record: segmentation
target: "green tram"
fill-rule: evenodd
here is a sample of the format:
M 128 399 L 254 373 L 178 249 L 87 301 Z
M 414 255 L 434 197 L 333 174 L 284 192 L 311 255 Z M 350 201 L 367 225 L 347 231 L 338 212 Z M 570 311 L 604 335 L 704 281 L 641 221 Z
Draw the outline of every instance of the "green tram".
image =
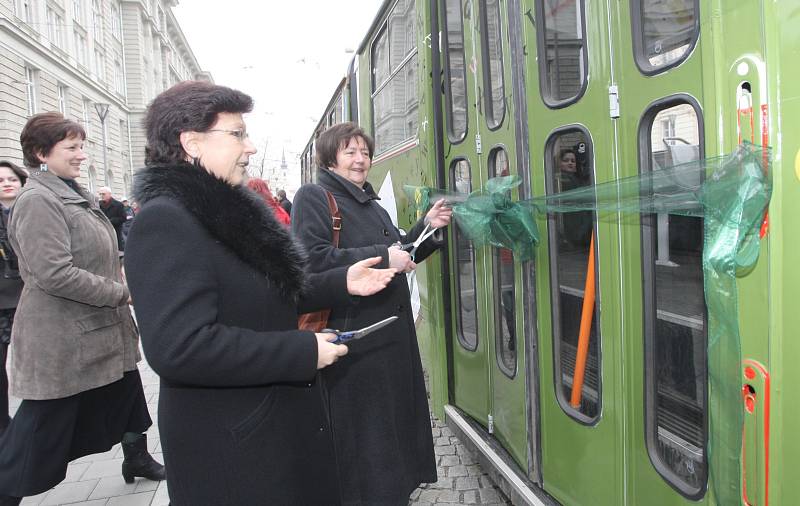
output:
M 723 499 L 709 452 L 709 406 L 717 394 L 709 388 L 708 325 L 702 270 L 703 218 L 666 215 L 600 216 L 592 212 L 537 217 L 542 236 L 534 261 L 520 262 L 506 249 L 474 245 L 450 226 L 446 248 L 419 267 L 417 274 L 421 310 L 418 319 L 420 346 L 430 377 L 431 408 L 475 448 L 514 504 L 622 505 L 705 504 L 800 504 L 792 463 L 800 460 L 800 436 L 792 429 L 800 418 L 800 403 L 791 400 L 791 385 L 800 385 L 800 311 L 792 308 L 800 275 L 800 122 L 800 85 L 800 2 L 743 0 L 392 0 L 384 2 L 302 155 L 303 181 L 315 180 L 314 138 L 329 125 L 344 120 L 356 121 L 374 136 L 377 145 L 369 180 L 395 198 L 399 226 L 408 227 L 417 217 L 403 185 L 417 185 L 468 193 L 498 175 L 519 175 L 523 182 L 511 197 L 522 199 L 615 180 L 685 162 L 731 153 L 742 140 L 771 147 L 773 192 L 756 265 L 736 278 L 742 362 L 741 384 L 725 386 L 741 393 L 743 422 L 728 429 L 741 432 L 742 450 L 737 456 L 740 497 Z M 571 395 L 590 244 L 596 273 L 594 313 L 579 403 Z

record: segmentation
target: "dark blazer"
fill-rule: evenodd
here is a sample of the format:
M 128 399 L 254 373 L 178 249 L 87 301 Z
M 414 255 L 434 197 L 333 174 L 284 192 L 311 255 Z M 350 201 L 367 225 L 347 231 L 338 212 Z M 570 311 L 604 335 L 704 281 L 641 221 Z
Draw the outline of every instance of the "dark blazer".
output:
M 135 197 L 142 206 L 131 229 L 125 259 L 127 275 L 140 326 L 144 353 L 161 380 L 158 420 L 168 477 L 168 489 L 172 506 L 320 505 L 339 504 L 339 494 L 330 432 L 317 379 L 317 347 L 314 333 L 297 330 L 297 310 L 309 311 L 325 305 L 351 303 L 346 293 L 346 268 L 304 279 L 305 255 L 259 197 L 243 188 L 230 186 L 196 166 L 187 165 L 145 168 L 136 175 Z M 300 292 L 303 286 L 313 287 L 312 293 Z
M 0 246 L 2 249 L 0 261 L 0 309 L 12 309 L 17 307 L 23 285 L 18 268 L 18 260 L 9 239 L 8 232 L 8 211 L 0 204 Z
M 393 315 L 399 315 L 399 320 L 359 341 L 350 343 L 350 353 L 321 374 L 330 399 L 330 409 L 344 504 L 407 504 L 409 495 L 422 482 L 436 482 L 437 476 L 427 399 L 406 276 L 396 276 L 386 289 L 372 296 L 361 298 L 357 306 L 332 310 L 329 327 L 344 330 L 357 329 Z M 388 267 L 388 246 L 397 241 L 408 242 L 418 237 L 424 227 L 421 219 L 405 237 L 394 227 L 388 214 L 377 202 L 378 197 L 368 182 L 362 190 L 343 178 L 322 168 L 318 176 L 319 185 L 304 185 L 295 196 L 293 207 L 292 230 L 308 250 L 311 267 L 318 272 L 374 256 L 383 256 L 383 267 Z M 334 194 L 342 219 L 338 249 L 333 247 L 329 209 L 323 188 Z M 439 246 L 430 238 L 417 250 L 416 261 L 422 261 Z
M 108 204 L 101 202 L 99 206 L 111 223 L 115 230 L 118 244 L 118 249 L 123 252 L 124 249 L 124 243 L 121 231 L 122 225 L 127 219 L 127 215 L 125 211 L 124 205 L 120 202 L 112 198 Z

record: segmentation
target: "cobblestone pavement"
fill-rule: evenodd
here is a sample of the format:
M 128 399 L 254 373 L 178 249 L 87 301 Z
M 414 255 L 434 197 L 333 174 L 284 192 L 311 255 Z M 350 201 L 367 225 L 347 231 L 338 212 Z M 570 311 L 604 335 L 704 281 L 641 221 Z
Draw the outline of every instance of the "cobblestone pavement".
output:
M 165 482 L 154 482 L 137 478 L 133 484 L 126 484 L 121 475 L 121 465 L 123 458 L 121 447 L 118 443 L 108 452 L 86 456 L 69 464 L 66 479 L 49 491 L 23 500 L 22 505 L 51 506 L 65 504 L 92 506 L 167 506 L 169 501 Z M 433 433 L 438 469 L 439 481 L 414 490 L 409 504 L 424 506 L 432 505 L 475 504 L 498 506 L 510 504 L 465 448 L 445 425 L 434 419 Z M 158 377 L 143 360 L 139 367 L 150 412 L 154 424 L 147 433 L 149 450 L 159 462 L 163 462 L 157 425 Z M 11 404 L 12 415 L 16 410 L 20 401 L 12 397 Z

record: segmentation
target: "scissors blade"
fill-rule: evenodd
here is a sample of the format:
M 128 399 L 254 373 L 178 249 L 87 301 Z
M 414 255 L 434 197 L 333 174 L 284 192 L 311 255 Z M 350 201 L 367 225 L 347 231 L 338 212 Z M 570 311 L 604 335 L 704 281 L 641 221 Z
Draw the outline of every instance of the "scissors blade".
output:
M 355 339 L 359 339 L 375 331 L 388 325 L 399 318 L 395 315 L 358 330 L 350 332 L 344 332 L 340 334 L 339 340 L 342 341 Z

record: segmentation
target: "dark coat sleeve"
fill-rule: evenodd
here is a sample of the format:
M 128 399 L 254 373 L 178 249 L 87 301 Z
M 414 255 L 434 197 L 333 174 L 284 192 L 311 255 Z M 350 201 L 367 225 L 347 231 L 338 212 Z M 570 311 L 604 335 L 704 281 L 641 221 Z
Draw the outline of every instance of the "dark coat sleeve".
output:
M 440 229 L 419 245 L 414 257 L 415 263 L 420 263 L 442 246 L 443 242 L 443 229 Z M 425 228 L 425 217 L 423 216 L 409 231 L 405 236 L 402 236 L 402 241 L 404 244 L 411 243 L 419 237 Z
M 317 261 L 310 265 L 311 271 L 320 271 L 327 267 L 342 266 L 348 266 L 358 261 L 377 256 L 382 257 L 382 262 L 375 267 L 382 268 L 389 268 L 388 247 L 384 244 L 379 244 L 361 247 L 349 248 L 335 248 L 332 243 L 333 235 L 330 212 L 324 189 L 317 185 L 304 185 L 295 196 L 293 205 L 292 224 L 293 235 L 298 238 L 308 251 L 309 257 Z
M 225 278 L 225 266 L 217 265 L 205 250 L 214 247 L 214 241 L 186 210 L 173 203 L 153 201 L 138 214 L 130 233 L 129 248 L 125 257 L 127 276 L 136 308 L 144 351 L 150 365 L 163 378 L 180 384 L 207 386 L 244 386 L 293 381 L 308 381 L 316 375 L 317 345 L 313 332 L 294 330 L 268 331 L 262 332 L 226 325 L 218 322 L 219 283 L 234 282 Z
M 348 267 L 342 267 L 318 273 L 309 273 L 306 280 L 307 288 L 298 301 L 298 307 L 300 314 L 329 308 L 342 307 L 358 302 L 359 296 L 350 296 L 347 291 L 347 283 L 346 279 Z

